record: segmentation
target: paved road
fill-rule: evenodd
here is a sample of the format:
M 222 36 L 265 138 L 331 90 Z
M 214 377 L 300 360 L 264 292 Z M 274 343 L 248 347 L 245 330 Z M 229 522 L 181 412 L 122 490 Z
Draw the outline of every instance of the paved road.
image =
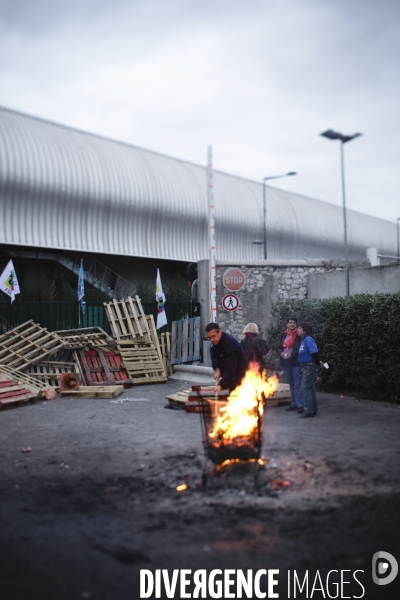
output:
M 125 389 L 122 404 L 104 400 L 55 400 L 0 412 L 1 442 L 0 464 L 1 488 L 0 513 L 1 589 L 6 600 L 50 600 L 90 598 L 101 600 L 124 600 L 139 598 L 138 586 L 140 569 L 279 569 L 278 597 L 287 598 L 287 573 L 309 574 L 309 598 L 317 571 L 326 592 L 326 574 L 331 570 L 345 571 L 342 597 L 360 596 L 371 600 L 397 597 L 399 577 L 387 586 L 376 586 L 371 579 L 371 559 L 379 549 L 392 553 L 400 564 L 400 406 L 320 394 L 320 416 L 305 420 L 280 408 L 268 408 L 265 413 L 263 453 L 268 463 L 260 475 L 259 489 L 253 489 L 253 466 L 235 466 L 210 479 L 207 492 L 200 489 L 203 458 L 199 415 L 166 409 L 165 395 L 188 386 L 182 381 L 163 384 Z M 186 481 L 189 490 L 178 494 L 175 488 Z M 366 593 L 352 577 L 356 570 Z M 322 592 L 314 591 L 313 598 L 323 598 Z M 279 489 L 283 481 L 291 483 L 286 489 Z M 24 454 L 20 449 L 29 447 L 32 451 Z M 333 572 L 330 582 L 341 575 Z M 298 599 L 308 597 L 297 592 Z

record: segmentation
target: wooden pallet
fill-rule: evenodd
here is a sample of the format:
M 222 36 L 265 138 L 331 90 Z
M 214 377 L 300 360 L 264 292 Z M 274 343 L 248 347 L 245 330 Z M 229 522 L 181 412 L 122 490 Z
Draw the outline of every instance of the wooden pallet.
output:
M 164 369 L 167 375 L 173 375 L 174 369 L 171 359 L 171 334 L 168 332 L 166 332 L 161 334 L 159 342 L 160 342 L 161 354 L 164 366 Z
M 5 377 L 10 380 L 12 379 L 25 388 L 27 388 L 30 392 L 36 396 L 42 396 L 46 390 L 53 388 L 47 384 L 32 377 L 28 374 L 23 373 L 19 370 L 13 369 L 8 366 L 0 366 L 0 377 Z
M 75 352 L 75 359 L 80 365 L 83 376 L 82 380 L 89 386 L 102 386 L 120 384 L 126 387 L 130 387 L 132 382 L 128 375 L 126 370 L 122 365 L 122 359 L 119 353 L 114 351 L 106 351 L 99 348 L 90 350 L 79 350 Z
M 201 338 L 200 325 L 200 317 L 193 317 L 171 322 L 171 360 L 172 364 L 178 364 L 192 362 L 200 360 L 200 342 Z
M 0 364 L 8 366 L 17 369 L 23 369 L 33 364 L 40 362 L 64 347 L 64 343 L 57 334 L 51 332 L 30 320 L 22 324 L 0 336 Z
M 214 398 L 214 387 L 210 386 L 198 386 L 194 385 L 189 389 L 184 390 L 165 396 L 171 406 L 184 410 L 189 413 L 199 413 L 201 409 L 201 403 L 204 402 L 204 398 Z M 227 390 L 223 390 L 218 396 L 218 400 L 225 403 L 229 393 Z
M 104 303 L 104 307 L 110 326 L 113 338 L 117 340 L 124 339 L 150 338 L 150 333 L 148 324 L 138 295 L 133 298 L 129 297 L 125 300 L 118 301 L 115 299 L 108 303 Z
M 146 315 L 146 319 L 148 326 L 150 334 L 150 338 L 157 352 L 159 358 L 163 367 L 165 376 L 167 376 L 167 370 L 164 361 L 161 349 L 160 342 L 158 337 L 156 328 L 153 315 Z
M 118 396 L 123 393 L 124 389 L 123 385 L 118 385 L 114 386 L 102 386 L 96 387 L 88 386 L 80 387 L 79 390 L 67 391 L 61 391 L 60 394 L 61 398 L 84 398 L 88 399 L 105 398 L 114 398 Z
M 79 366 L 74 362 L 43 361 L 39 363 L 28 367 L 22 371 L 24 374 L 28 375 L 35 380 L 41 381 L 49 387 L 53 387 L 58 388 L 61 374 L 70 372 L 80 374 Z
M 111 347 L 115 346 L 115 340 L 100 327 L 92 327 L 90 328 L 85 328 L 70 330 L 61 330 L 56 332 L 64 342 L 66 349 L 76 349 L 98 347 Z
M 34 402 L 36 400 L 37 394 L 33 392 L 8 376 L 0 374 L 0 409 L 15 407 Z
M 164 365 L 158 353 L 151 340 L 118 340 L 117 347 L 122 359 L 122 365 L 126 370 L 133 384 L 165 382 L 167 379 L 164 369 Z

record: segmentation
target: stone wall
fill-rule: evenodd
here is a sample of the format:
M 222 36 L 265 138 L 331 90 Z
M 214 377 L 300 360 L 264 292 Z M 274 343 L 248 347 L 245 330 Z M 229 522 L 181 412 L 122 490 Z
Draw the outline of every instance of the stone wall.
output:
M 308 261 L 300 260 L 298 261 L 283 261 L 279 264 L 268 261 L 257 261 L 245 264 L 217 262 L 217 321 L 225 331 L 235 334 L 238 339 L 243 339 L 243 327 L 250 322 L 257 323 L 261 334 L 265 334 L 271 320 L 271 309 L 273 304 L 285 299 L 307 299 L 308 282 L 307 278 L 310 273 L 321 273 L 334 268 L 329 261 L 312 260 Z M 230 293 L 223 283 L 223 274 L 231 267 L 238 267 L 245 277 L 245 283 L 243 288 L 235 293 L 239 299 L 240 305 L 234 316 L 222 308 L 222 299 L 225 294 Z
M 238 339 L 242 339 L 244 326 L 249 322 L 255 322 L 264 335 L 271 321 L 271 309 L 273 304 L 285 299 L 306 299 L 308 295 L 308 275 L 334 270 L 341 269 L 343 265 L 327 260 L 313 260 L 255 261 L 243 263 L 233 261 L 229 262 L 217 261 L 216 278 L 217 292 L 217 321 L 225 331 L 232 333 L 234 329 Z M 245 276 L 245 286 L 235 294 L 239 297 L 240 306 L 234 314 L 224 310 L 222 306 L 223 296 L 231 292 L 223 285 L 223 275 L 230 267 L 239 268 Z M 199 281 L 199 297 L 202 307 L 202 327 L 206 325 L 209 320 L 208 297 L 208 261 L 201 261 L 198 265 Z

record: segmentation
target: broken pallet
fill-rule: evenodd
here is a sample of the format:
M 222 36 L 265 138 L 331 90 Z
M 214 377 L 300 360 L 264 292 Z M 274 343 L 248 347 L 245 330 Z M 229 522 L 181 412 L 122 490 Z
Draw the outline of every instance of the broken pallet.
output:
M 51 332 L 30 320 L 22 324 L 0 336 L 0 364 L 21 370 L 33 364 L 40 362 L 63 348 L 64 344 L 57 334 Z

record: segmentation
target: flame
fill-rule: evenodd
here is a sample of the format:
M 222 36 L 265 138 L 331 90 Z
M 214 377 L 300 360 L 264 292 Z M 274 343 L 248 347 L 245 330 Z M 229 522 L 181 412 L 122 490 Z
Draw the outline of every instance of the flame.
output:
M 188 484 L 182 484 L 176 487 L 176 491 L 180 492 L 186 490 L 188 486 L 186 485 Z
M 211 402 L 211 410 L 219 412 L 214 421 L 213 427 L 209 433 L 210 440 L 218 440 L 224 444 L 228 440 L 240 438 L 248 438 L 257 429 L 259 416 L 263 414 L 265 398 L 270 397 L 279 384 L 278 378 L 274 376 L 268 378 L 265 370 L 261 375 L 257 369 L 250 368 L 246 373 L 241 383 L 231 394 L 228 398 L 227 404 L 221 406 L 221 402 Z

